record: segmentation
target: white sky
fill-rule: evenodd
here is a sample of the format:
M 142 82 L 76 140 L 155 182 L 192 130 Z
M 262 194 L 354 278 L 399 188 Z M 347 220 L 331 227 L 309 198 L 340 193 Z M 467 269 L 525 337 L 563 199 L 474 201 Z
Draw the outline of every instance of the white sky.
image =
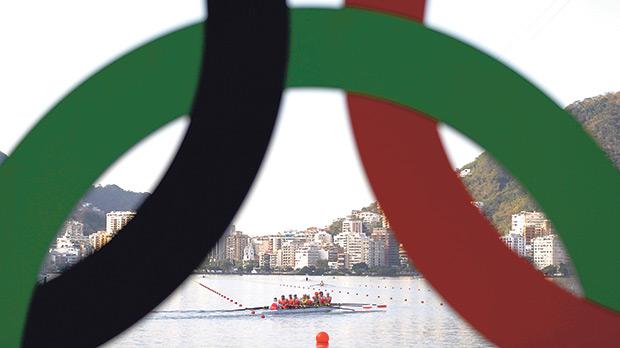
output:
M 57 101 L 85 78 L 131 48 L 180 26 L 200 20 L 205 15 L 202 0 L 134 0 L 130 1 L 110 0 L 59 0 L 48 2 L 27 0 L 0 2 L 0 150 L 9 154 L 34 123 Z M 530 79 L 562 106 L 577 100 L 620 89 L 620 80 L 615 72 L 620 61 L 620 49 L 616 43 L 620 33 L 620 0 L 532 0 L 510 1 L 484 0 L 430 0 L 427 9 L 427 25 L 455 36 L 497 57 Z M 373 198 L 357 156 L 348 122 L 343 92 L 335 90 L 296 90 L 285 94 L 276 132 L 257 182 L 236 219 L 239 228 L 250 234 L 272 233 L 286 229 L 325 225 L 333 219 L 371 202 Z M 112 183 L 136 191 L 151 191 L 168 165 L 188 124 L 187 119 L 181 119 L 144 141 L 123 157 L 99 179 L 97 183 Z M 459 167 L 474 159 L 482 150 L 445 125 L 439 129 L 454 167 Z M 343 1 L 289 0 L 290 5 L 340 6 Z

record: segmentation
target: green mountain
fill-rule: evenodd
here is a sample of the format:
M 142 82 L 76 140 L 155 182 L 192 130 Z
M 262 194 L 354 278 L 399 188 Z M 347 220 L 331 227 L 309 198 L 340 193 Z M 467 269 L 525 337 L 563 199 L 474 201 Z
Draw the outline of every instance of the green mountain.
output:
M 503 235 L 510 229 L 511 215 L 522 210 L 540 210 L 535 202 L 516 180 L 499 165 L 494 160 L 489 154 L 483 153 L 471 163 L 464 166 L 458 170 L 471 169 L 470 174 L 461 178 L 475 200 L 483 203 L 482 211 Z M 585 129 L 608 155 L 615 165 L 620 169 L 620 92 L 590 98 L 576 102 L 568 106 L 566 110 L 570 113 L 583 125 Z
M 105 186 L 95 186 L 91 188 L 74 209 L 70 216 L 71 219 L 84 223 L 84 234 L 90 234 L 100 230 L 105 230 L 106 213 L 113 211 L 120 211 L 137 210 L 143 202 L 149 195 L 148 193 L 141 193 L 125 190 L 116 185 L 107 185 Z
M 89 191 L 76 206 L 68 218 L 74 220 L 84 223 L 84 233 L 88 235 L 97 231 L 105 229 L 106 214 L 111 211 L 118 211 L 137 210 L 143 202 L 149 195 L 148 193 L 140 193 L 125 190 L 115 185 L 109 185 L 105 186 L 93 186 Z M 8 157 L 4 153 L 0 152 L 0 165 Z

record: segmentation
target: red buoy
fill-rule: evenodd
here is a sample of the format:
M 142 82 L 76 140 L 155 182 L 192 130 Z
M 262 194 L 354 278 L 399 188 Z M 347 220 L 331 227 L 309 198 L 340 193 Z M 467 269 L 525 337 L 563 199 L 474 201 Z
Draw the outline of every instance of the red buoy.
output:
M 326 332 L 320 331 L 316 336 L 316 342 L 320 344 L 325 344 L 329 343 L 329 336 Z
M 265 315 L 263 314 L 261 314 L 261 318 L 265 318 Z

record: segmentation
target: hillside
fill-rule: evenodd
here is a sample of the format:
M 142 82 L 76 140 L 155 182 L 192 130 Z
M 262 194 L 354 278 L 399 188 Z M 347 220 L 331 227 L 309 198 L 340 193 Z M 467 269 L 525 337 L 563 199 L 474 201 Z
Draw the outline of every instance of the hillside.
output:
M 109 185 L 105 186 L 94 186 L 83 198 L 71 214 L 71 219 L 85 223 L 85 234 L 90 234 L 105 229 L 105 216 L 108 212 L 115 211 L 119 211 L 136 210 L 149 195 L 148 193 L 139 193 L 125 190 L 115 185 Z
M 105 214 L 111 211 L 115 211 L 136 210 L 149 195 L 148 193 L 139 193 L 125 190 L 115 185 L 109 185 L 105 186 L 93 186 L 89 191 L 76 206 L 68 218 L 84 223 L 84 233 L 87 235 L 105 229 Z M 0 165 L 7 157 L 4 153 L 0 152 Z
M 522 210 L 533 210 L 538 209 L 536 204 L 518 182 L 511 176 L 486 153 L 483 153 L 471 163 L 468 164 L 459 169 L 471 169 L 471 174 L 462 178 L 463 182 L 476 201 L 484 202 L 483 212 L 498 229 L 503 234 L 509 230 L 510 226 L 511 215 Z M 573 103 L 566 108 L 584 127 L 587 132 L 596 140 L 599 145 L 609 156 L 615 165 L 620 169 L 620 92 L 617 92 L 587 99 Z

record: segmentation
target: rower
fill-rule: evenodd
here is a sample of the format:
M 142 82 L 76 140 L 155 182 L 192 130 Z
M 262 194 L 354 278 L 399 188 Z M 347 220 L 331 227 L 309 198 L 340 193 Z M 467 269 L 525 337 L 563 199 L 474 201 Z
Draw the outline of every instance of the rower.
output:
M 288 302 L 285 297 L 285 295 L 281 295 L 281 297 L 278 303 L 281 309 L 286 309 L 287 307 Z
M 289 308 L 294 308 L 294 302 L 293 295 L 291 294 L 289 294 L 289 298 L 287 299 L 287 303 Z
M 306 295 L 307 299 L 307 306 L 312 306 L 314 305 L 314 301 L 311 299 L 309 295 Z
M 269 309 L 272 310 L 278 310 L 278 301 L 276 297 L 274 297 L 273 302 L 270 306 Z
M 301 303 L 298 297 L 297 298 L 297 294 L 295 294 L 293 300 L 293 307 L 295 308 L 299 308 Z
M 318 295 L 319 300 L 319 304 L 320 306 L 324 306 L 326 305 L 325 298 L 322 291 L 320 292 L 319 293 L 319 297 Z
M 331 306 L 332 299 L 329 293 L 327 293 L 326 300 L 325 298 L 326 304 L 327 306 Z

